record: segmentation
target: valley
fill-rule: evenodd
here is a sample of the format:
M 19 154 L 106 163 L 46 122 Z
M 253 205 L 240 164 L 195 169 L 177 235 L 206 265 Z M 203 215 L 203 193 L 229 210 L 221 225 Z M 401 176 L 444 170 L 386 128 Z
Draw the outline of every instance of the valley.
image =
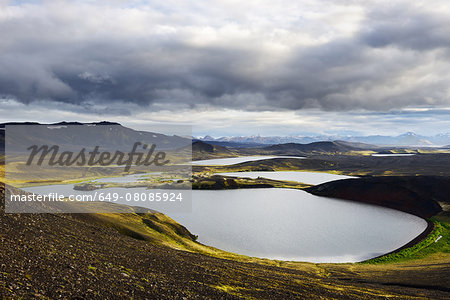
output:
M 423 153 L 419 150 L 412 156 L 391 156 L 373 157 L 370 150 L 326 143 L 315 145 L 283 145 L 267 149 L 225 148 L 196 141 L 193 145 L 193 159 L 212 159 L 192 164 L 192 178 L 189 183 L 196 193 L 207 195 L 203 207 L 215 197 L 215 193 L 246 192 L 255 196 L 258 191 L 273 199 L 281 192 L 307 192 L 313 197 L 318 196 L 352 201 L 361 205 L 374 205 L 414 215 L 427 220 L 426 224 L 413 235 L 390 250 L 364 258 L 337 260 L 333 262 L 353 262 L 336 264 L 325 263 L 317 258 L 307 264 L 305 256 L 273 255 L 266 259 L 268 255 L 230 249 L 210 240 L 200 227 L 176 213 L 163 214 L 150 208 L 128 206 L 127 203 L 113 204 L 115 212 L 118 204 L 121 213 L 80 213 L 61 215 L 55 205 L 55 214 L 40 215 L 26 214 L 13 215 L 1 213 L 1 218 L 11 226 L 2 235 L 2 260 L 8 262 L 1 274 L 0 288 L 8 296 L 60 296 L 70 290 L 89 297 L 112 294 L 132 297 L 166 294 L 170 297 L 207 297 L 286 298 L 306 296 L 333 298 L 383 298 L 387 296 L 402 299 L 421 295 L 426 298 L 445 299 L 450 293 L 446 273 L 450 264 L 448 195 L 450 158 L 444 153 Z M 173 189 L 190 180 L 179 180 L 177 176 L 161 178 L 158 172 L 147 174 L 144 169 L 130 174 L 116 168 L 98 168 L 93 177 L 83 177 L 97 167 L 87 170 L 77 169 L 79 176 L 73 177 L 75 169 L 68 168 L 58 180 L 54 181 L 26 178 L 13 182 L 18 187 L 29 189 L 66 185 L 72 189 L 74 184 L 87 191 L 106 190 L 113 188 L 126 190 L 154 188 L 158 187 Z M 64 261 L 71 267 L 63 272 L 66 284 L 62 283 L 57 290 L 48 290 L 37 281 L 51 274 L 50 268 L 38 270 L 18 256 L 5 256 L 10 246 L 25 250 L 29 247 L 45 255 L 34 258 L 42 264 L 60 263 Z M 80 245 L 73 247 L 74 240 L 87 241 L 91 252 L 83 251 L 83 262 L 79 260 Z M 35 226 L 18 231 L 22 222 L 40 226 L 39 241 L 32 238 Z M 116 283 L 105 286 L 98 285 L 99 280 L 107 282 L 106 273 L 111 273 Z M 235 164 L 214 163 L 214 159 L 238 159 Z M 317 224 L 307 230 L 304 223 L 293 229 L 312 233 Z M 249 218 L 252 214 L 243 210 L 236 220 Z M 326 209 L 316 209 L 317 217 L 327 217 Z M 230 236 L 242 234 L 227 227 L 218 226 L 220 230 L 229 229 Z M 221 218 L 213 216 L 216 209 L 203 211 L 217 221 Z M 272 238 L 267 244 L 282 246 L 282 242 Z M 112 264 L 109 257 L 116 257 L 121 265 Z M 74 276 L 82 276 L 89 281 L 74 281 Z M 57 232 L 45 231 L 59 223 Z M 225 198 L 246 200 L 250 196 L 234 197 Z M 52 253 L 41 242 L 51 244 Z M 205 219 L 207 215 L 195 217 L 195 221 Z M 375 240 L 360 241 L 369 246 Z M 314 252 L 326 249 L 326 242 Z M 11 259 L 23 267 L 14 268 Z M 217 277 L 203 277 L 216 271 Z M 13 162 L 14 169 L 21 170 L 17 162 Z M 18 234 L 23 237 L 19 241 L 13 237 Z M 300 250 L 308 248 L 300 242 Z M 267 189 L 276 193 L 270 197 Z M 283 234 L 293 234 L 283 228 Z M 71 230 L 60 222 L 70 224 Z M 148 261 L 144 266 L 137 261 Z M 331 202 L 324 207 L 334 207 Z M 91 288 L 94 283 L 97 287 L 96 291 Z M 337 241 L 344 239 L 337 234 Z M 226 207 L 218 211 L 227 212 Z M 32 290 L 21 287 L 32 286 Z M 238 275 L 239 281 L 232 280 Z M 5 189 L 15 189 L 7 185 Z

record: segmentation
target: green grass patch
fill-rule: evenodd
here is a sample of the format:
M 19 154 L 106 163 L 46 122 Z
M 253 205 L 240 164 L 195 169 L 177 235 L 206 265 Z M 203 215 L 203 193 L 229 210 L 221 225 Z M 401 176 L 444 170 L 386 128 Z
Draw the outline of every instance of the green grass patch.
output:
M 445 222 L 438 221 L 438 218 L 434 217 L 430 219 L 434 224 L 435 227 L 431 233 L 423 240 L 417 244 L 411 247 L 402 250 L 398 252 L 387 255 L 362 262 L 362 263 L 367 264 L 372 264 L 389 263 L 400 262 L 415 259 L 420 259 L 432 254 L 437 253 L 450 253 L 450 224 Z

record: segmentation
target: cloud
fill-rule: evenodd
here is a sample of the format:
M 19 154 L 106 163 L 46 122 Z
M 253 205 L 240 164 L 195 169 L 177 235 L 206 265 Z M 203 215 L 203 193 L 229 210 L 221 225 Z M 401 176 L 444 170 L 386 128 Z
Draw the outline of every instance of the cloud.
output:
M 185 2 L 184 1 L 19 1 L 0 2 L 0 94 L 23 103 L 65 103 L 69 109 L 100 113 L 99 107 L 118 106 L 118 111 L 129 115 L 134 108 L 157 110 L 169 105 L 175 109 L 192 109 L 205 106 L 221 109 L 266 111 L 312 109 L 331 111 L 369 110 L 383 111 L 421 105 L 446 106 L 450 105 L 450 84 L 448 47 L 450 39 L 446 29 L 450 26 L 450 12 L 445 1 L 433 1 L 433 6 L 421 1 L 395 1 L 314 1 L 215 1 Z
M 311 136 L 323 134 L 348 134 L 356 136 L 373 135 L 397 135 L 412 131 L 422 135 L 429 136 L 439 133 L 446 133 L 450 127 L 449 108 L 432 108 L 420 107 L 384 112 L 353 111 L 347 112 L 322 111 L 317 109 L 310 109 L 274 111 L 245 111 L 234 109 L 213 108 L 205 106 L 193 108 L 174 109 L 175 104 L 162 106 L 157 110 L 151 111 L 139 109 L 138 105 L 128 103 L 112 106 L 92 104 L 88 107 L 64 103 L 50 103 L 43 101 L 37 101 L 29 104 L 25 104 L 6 99 L 0 99 L 0 112 L 3 122 L 14 121 L 36 121 L 44 123 L 66 121 L 77 121 L 86 122 L 112 120 L 135 129 L 147 130 L 156 124 L 161 125 L 175 124 L 193 126 L 193 136 L 211 135 L 216 137 L 249 135 L 276 136 L 301 135 Z
M 371 21 L 370 26 L 367 25 L 361 36 L 363 40 L 371 46 L 380 48 L 392 46 L 410 50 L 423 51 L 441 48 L 447 50 L 450 45 L 450 37 L 448 33 L 448 29 L 450 25 L 449 12 L 448 6 L 441 7 L 442 2 L 432 3 L 434 4 L 419 2 L 405 6 L 404 3 L 395 4 L 385 7 L 383 6 L 374 8 L 367 16 Z

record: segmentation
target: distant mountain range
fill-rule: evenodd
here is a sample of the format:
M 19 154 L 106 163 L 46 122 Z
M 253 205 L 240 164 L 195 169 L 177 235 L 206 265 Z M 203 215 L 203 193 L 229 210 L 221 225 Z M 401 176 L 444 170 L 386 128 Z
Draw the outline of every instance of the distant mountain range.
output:
M 96 146 L 100 146 L 104 151 L 106 149 L 111 150 L 130 151 L 135 142 L 140 142 L 143 144 L 156 144 L 159 150 L 177 149 L 189 146 L 190 148 L 191 139 L 174 135 L 170 136 L 154 132 L 144 131 L 139 131 L 129 128 L 123 126 L 118 123 L 108 122 L 102 122 L 90 123 L 68 122 L 63 122 L 50 124 L 28 123 L 6 123 L 0 124 L 0 149 L 3 150 L 5 139 L 5 128 L 10 125 L 14 125 L 8 136 L 8 143 L 9 149 L 16 151 L 20 148 L 23 152 L 24 146 L 39 145 L 57 145 L 62 149 L 77 149 L 83 147 L 88 149 L 92 149 Z
M 215 138 L 208 136 L 197 138 L 199 140 L 224 146 L 237 147 L 243 147 L 244 145 L 257 144 L 252 146 L 269 145 L 292 143 L 296 143 L 305 144 L 322 141 L 345 141 L 355 143 L 360 143 L 384 146 L 441 146 L 450 145 L 450 133 L 440 134 L 432 136 L 424 136 L 416 134 L 412 132 L 408 132 L 397 136 L 378 135 L 364 136 L 341 136 L 337 135 L 299 136 L 286 136 L 282 137 L 278 136 L 245 136 L 227 137 Z

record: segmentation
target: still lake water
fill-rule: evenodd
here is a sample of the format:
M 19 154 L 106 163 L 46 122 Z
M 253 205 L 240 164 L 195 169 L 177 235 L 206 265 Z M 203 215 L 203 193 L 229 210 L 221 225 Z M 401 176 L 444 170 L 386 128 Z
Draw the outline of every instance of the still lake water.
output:
M 241 189 L 237 190 L 211 191 L 193 191 L 192 213 L 173 213 L 168 215 L 185 226 L 193 233 L 199 235 L 199 242 L 225 250 L 246 255 L 272 259 L 317 262 L 356 262 L 375 257 L 399 248 L 424 231 L 427 226 L 426 221 L 416 216 L 390 209 L 366 204 L 315 196 L 300 190 L 286 189 Z
M 156 209 L 166 214 L 189 229 L 194 234 L 199 235 L 199 242 L 225 250 L 246 255 L 273 259 L 318 262 L 355 262 L 371 258 L 393 250 L 407 243 L 421 233 L 428 226 L 424 220 L 412 215 L 390 209 L 359 203 L 315 196 L 300 190 L 286 189 L 241 189 L 237 190 L 211 191 L 192 191 L 192 213 L 174 213 L 154 206 L 148 202 L 133 203 L 122 201 L 118 202 L 130 205 L 137 205 Z M 43 194 L 53 192 L 71 194 L 80 192 L 73 190 L 73 185 L 55 185 L 25 188 L 26 191 Z M 104 192 L 117 192 L 123 194 L 130 192 L 144 192 L 146 188 L 127 189 L 121 188 L 98 190 Z M 94 193 L 94 190 L 81 193 Z
M 194 165 L 211 165 L 209 166 L 218 165 L 229 165 L 241 163 L 245 162 L 263 160 L 267 159 L 282 158 L 287 158 L 306 159 L 306 157 L 292 156 L 245 156 L 243 157 L 226 158 L 220 159 L 212 159 L 206 160 L 192 161 L 193 166 Z
M 353 178 L 357 178 L 357 177 L 341 175 L 326 173 L 312 172 L 290 171 L 257 171 L 253 172 L 236 172 L 217 173 L 215 174 L 220 175 L 237 177 L 254 178 L 263 177 L 269 179 L 287 181 L 293 181 L 316 185 L 327 182 L 336 180 Z
M 371 156 L 376 157 L 400 157 L 405 156 L 403 157 L 412 156 L 417 155 L 415 154 L 410 153 L 408 154 L 403 153 L 405 154 L 394 153 L 390 153 L 388 154 L 371 154 Z
M 94 181 L 100 183 L 129 183 L 138 182 L 145 179 L 145 178 L 142 177 L 147 174 L 132 174 L 134 175 L 130 175 L 118 177 L 107 177 L 99 179 L 93 180 Z

